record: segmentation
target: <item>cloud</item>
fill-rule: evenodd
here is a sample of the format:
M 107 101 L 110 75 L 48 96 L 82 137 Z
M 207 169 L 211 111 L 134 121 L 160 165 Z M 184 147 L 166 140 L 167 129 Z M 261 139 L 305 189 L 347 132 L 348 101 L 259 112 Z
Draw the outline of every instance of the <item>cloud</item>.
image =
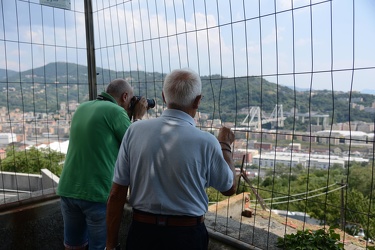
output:
M 310 6 L 310 0 L 276 0 L 277 16 L 269 15 L 258 18 L 241 19 L 243 8 L 242 4 L 231 4 L 229 11 L 228 2 L 217 2 L 208 0 L 204 3 L 196 1 L 194 7 L 191 1 L 169 0 L 157 4 L 153 1 L 126 1 L 120 4 L 102 3 L 106 6 L 94 6 L 94 29 L 97 66 L 119 71 L 136 70 L 167 72 L 176 67 L 189 67 L 204 75 L 217 73 L 226 76 L 237 76 L 299 72 L 313 70 L 331 70 L 331 57 L 330 30 L 323 25 L 330 21 L 330 8 L 333 8 L 333 18 L 344 15 L 341 8 L 351 6 L 340 4 L 331 5 L 320 0 L 312 3 L 323 2 L 311 9 L 307 7 L 292 12 L 290 7 Z M 85 19 L 83 8 L 83 1 L 72 2 L 72 11 L 56 9 L 24 1 L 7 1 L 1 0 L 4 8 L 4 29 L 0 29 L 0 68 L 19 69 L 25 70 L 58 60 L 86 62 Z M 357 15 L 355 24 L 356 32 L 355 65 L 359 67 L 374 66 L 374 48 L 368 45 L 375 40 L 368 30 L 375 26 Z M 344 40 L 335 33 L 343 34 L 344 27 L 341 22 L 334 22 L 333 28 L 335 53 L 333 58 L 335 69 L 351 67 L 348 62 L 352 61 L 350 53 L 341 53 L 351 46 L 351 33 Z M 273 1 L 262 1 L 262 10 L 274 10 Z M 246 16 L 251 14 L 250 4 L 246 3 Z M 312 26 L 310 16 L 304 13 L 314 10 Z M 358 4 L 355 10 L 361 13 L 362 5 Z M 313 39 L 311 43 L 310 27 L 313 27 Z M 323 81 L 314 83 L 325 85 Z M 236 20 L 230 23 L 231 18 Z M 311 59 L 312 49 L 314 54 Z
M 96 33 L 103 38 L 98 43 L 96 47 L 100 49 L 112 44 L 119 47 L 124 47 L 125 54 L 115 53 L 104 63 L 109 65 L 109 61 L 115 60 L 117 65 L 123 65 L 128 66 L 123 70 L 136 69 L 148 69 L 153 68 L 157 71 L 168 71 L 172 68 L 188 66 L 196 70 L 206 74 L 211 70 L 209 69 L 214 67 L 216 74 L 221 67 L 226 67 L 227 62 L 220 60 L 220 57 L 231 58 L 232 48 L 222 39 L 215 17 L 212 15 L 206 15 L 198 12 L 184 20 L 183 18 L 171 19 L 167 20 L 165 16 L 155 13 L 149 14 L 146 9 L 136 9 L 134 5 L 132 10 L 128 9 L 117 14 L 115 25 L 111 25 L 111 19 L 110 10 L 104 11 L 102 16 L 98 15 L 100 24 Z M 122 34 L 120 39 L 115 38 L 107 34 L 104 41 L 103 34 L 109 31 L 109 26 L 112 34 Z M 146 66 L 146 61 L 142 58 L 153 58 L 154 62 L 150 63 Z M 123 56 L 132 58 L 131 62 L 122 62 Z M 162 54 L 158 53 L 159 46 L 162 46 Z M 153 45 L 154 51 L 150 50 Z M 147 50 L 142 50 L 144 46 Z

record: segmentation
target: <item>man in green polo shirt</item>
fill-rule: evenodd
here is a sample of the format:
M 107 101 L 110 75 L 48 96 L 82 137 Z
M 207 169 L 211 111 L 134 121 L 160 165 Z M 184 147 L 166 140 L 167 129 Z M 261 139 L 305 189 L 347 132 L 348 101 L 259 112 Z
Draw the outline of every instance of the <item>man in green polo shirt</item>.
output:
M 107 86 L 106 92 L 102 92 L 97 99 L 80 104 L 72 119 L 70 131 L 69 147 L 57 190 L 57 194 L 61 197 L 61 206 L 64 222 L 64 241 L 65 249 L 85 249 L 88 244 L 90 249 L 104 249 L 106 240 L 106 204 L 112 182 L 114 167 L 122 139 L 131 122 L 129 117 L 133 117 L 133 121 L 141 119 L 147 110 L 147 102 L 144 97 L 137 101 L 135 107 L 130 111 L 130 104 L 133 97 L 133 90 L 129 83 L 122 79 L 116 79 Z

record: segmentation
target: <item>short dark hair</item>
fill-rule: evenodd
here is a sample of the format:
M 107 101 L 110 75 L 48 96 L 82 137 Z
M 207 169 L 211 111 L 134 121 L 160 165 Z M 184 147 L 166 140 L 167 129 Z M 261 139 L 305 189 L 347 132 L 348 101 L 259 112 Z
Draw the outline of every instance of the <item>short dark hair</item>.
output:
M 115 98 L 121 98 L 121 96 L 124 92 L 128 92 L 129 91 L 131 87 L 129 83 L 125 80 L 120 78 L 114 80 L 109 83 L 106 89 L 106 92 Z

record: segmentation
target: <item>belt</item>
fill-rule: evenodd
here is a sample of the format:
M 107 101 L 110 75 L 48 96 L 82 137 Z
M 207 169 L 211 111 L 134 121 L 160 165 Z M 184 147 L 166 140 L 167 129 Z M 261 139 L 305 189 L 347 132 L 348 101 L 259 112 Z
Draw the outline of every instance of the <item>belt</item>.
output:
M 133 220 L 138 222 L 157 225 L 160 226 L 181 226 L 179 227 L 195 226 L 201 224 L 204 220 L 204 216 L 194 217 L 184 216 L 164 215 L 160 215 L 142 212 L 143 211 L 138 211 L 133 209 Z

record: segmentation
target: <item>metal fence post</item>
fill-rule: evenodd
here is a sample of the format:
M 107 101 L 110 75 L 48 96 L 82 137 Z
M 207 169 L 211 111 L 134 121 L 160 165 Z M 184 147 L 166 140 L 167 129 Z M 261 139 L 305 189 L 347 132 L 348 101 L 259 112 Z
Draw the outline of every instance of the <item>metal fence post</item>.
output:
M 97 96 L 97 89 L 96 68 L 95 53 L 94 38 L 94 34 L 92 8 L 92 1 L 90 0 L 85 0 L 84 2 L 85 16 L 85 23 L 86 39 L 87 61 L 88 74 L 89 94 L 89 99 L 92 100 L 96 98 Z

